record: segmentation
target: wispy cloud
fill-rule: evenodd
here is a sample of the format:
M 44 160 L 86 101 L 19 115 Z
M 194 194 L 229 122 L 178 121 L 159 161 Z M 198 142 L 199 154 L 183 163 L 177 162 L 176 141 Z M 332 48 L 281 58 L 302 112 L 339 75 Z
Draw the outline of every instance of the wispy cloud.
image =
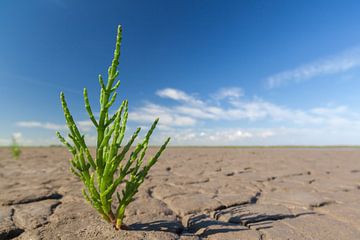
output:
M 12 138 L 16 140 L 16 141 L 20 141 L 21 140 L 23 136 L 21 132 L 15 132 L 12 134 Z
M 179 126 L 192 126 L 205 121 L 233 121 L 246 120 L 251 122 L 262 121 L 284 122 L 292 124 L 304 125 L 309 124 L 316 125 L 329 124 L 336 119 L 340 122 L 345 120 L 352 121 L 358 118 L 350 114 L 349 109 L 345 106 L 337 106 L 319 107 L 307 110 L 297 109 L 293 109 L 272 103 L 259 98 L 255 98 L 248 100 L 241 98 L 243 92 L 239 90 L 221 90 L 212 96 L 221 96 L 227 100 L 220 103 L 215 101 L 207 101 L 194 97 L 196 95 L 186 93 L 180 90 L 172 89 L 169 91 L 167 89 L 156 92 L 159 96 L 168 98 L 170 97 L 177 102 L 171 107 L 152 103 L 147 103 L 143 106 L 130 113 L 130 119 L 143 123 L 152 121 L 155 116 L 159 116 L 161 120 L 162 124 L 172 127 Z M 168 93 L 166 94 L 158 94 L 160 93 Z
M 243 90 L 241 88 L 235 87 L 229 87 L 227 88 L 222 88 L 212 96 L 217 100 L 227 99 L 237 99 L 243 96 L 244 94 Z
M 131 112 L 129 118 L 131 120 L 146 125 L 150 124 L 156 116 L 160 117 L 161 128 L 159 129 L 165 137 L 167 135 L 173 136 L 175 144 L 208 144 L 213 145 L 220 144 L 243 144 L 247 143 L 258 144 L 260 143 L 267 144 L 271 143 L 266 139 L 276 139 L 280 136 L 284 139 L 291 139 L 291 135 L 298 135 L 304 139 L 311 135 L 311 130 L 304 131 L 307 129 L 313 129 L 315 134 L 318 131 L 325 135 L 336 130 L 347 134 L 353 132 L 349 130 L 349 126 L 360 130 L 360 115 L 351 111 L 347 106 L 334 106 L 330 105 L 305 109 L 294 109 L 276 104 L 256 97 L 248 99 L 244 97 L 243 91 L 238 88 L 228 89 L 221 89 L 214 94 L 210 94 L 210 98 L 203 99 L 199 98 L 197 94 L 187 93 L 180 90 L 166 88 L 168 89 L 157 91 L 157 95 L 163 98 L 170 98 L 176 102 L 170 104 L 162 105 L 148 102 Z M 241 126 L 243 123 L 260 126 L 266 125 L 277 126 L 269 128 L 257 129 L 226 127 L 227 126 Z M 281 142 L 281 137 L 277 142 L 285 145 L 287 141 Z M 214 126 L 210 129 L 204 128 L 206 126 Z M 283 128 L 287 125 L 286 132 Z
M 144 126 L 145 131 L 156 117 L 160 117 L 160 122 L 151 144 L 161 144 L 163 139 L 168 136 L 172 137 L 172 144 L 179 145 L 254 145 L 263 144 L 267 145 L 284 144 L 348 144 L 358 139 L 354 132 L 360 132 L 360 113 L 354 112 L 345 105 L 333 105 L 319 106 L 307 109 L 295 109 L 264 100 L 257 97 L 247 98 L 240 88 L 221 89 L 205 98 L 200 98 L 198 94 L 185 92 L 174 88 L 167 88 L 155 92 L 160 97 L 174 100 L 170 103 L 162 104 L 147 102 L 129 112 L 130 126 L 137 125 Z M 33 121 L 21 121 L 16 123 L 18 127 L 47 129 L 52 130 L 66 130 L 66 126 L 54 123 Z M 91 120 L 77 121 L 80 129 L 87 134 L 87 142 L 93 145 L 96 141 Z M 23 142 L 32 143 L 29 139 L 23 138 Z M 56 138 L 51 141 L 56 142 Z
M 237 128 L 220 128 L 218 129 L 188 128 L 181 131 L 170 130 L 163 133 L 164 136 L 168 135 L 172 136 L 174 144 L 183 145 L 187 145 L 190 143 L 194 145 L 221 145 L 232 144 L 236 142 L 240 142 L 245 141 L 252 138 L 257 138 L 261 137 L 261 131 L 252 129 L 248 130 Z
M 145 105 L 139 108 L 135 111 L 129 112 L 129 120 L 144 123 L 149 123 L 154 121 L 156 117 L 160 117 L 162 125 L 171 126 L 175 126 L 179 127 L 184 126 L 190 126 L 195 125 L 197 121 L 195 118 L 178 113 L 169 108 L 165 106 L 158 105 L 151 103 L 146 103 Z
M 35 136 L 31 136 L 22 132 L 14 132 L 8 138 L 0 138 L 0 146 L 8 146 L 12 144 L 12 139 L 15 139 L 17 143 L 21 145 L 22 146 L 41 146 L 58 145 L 60 144 L 58 139 L 56 138 L 54 134 L 51 136 L 45 137 L 43 136 L 39 137 Z
M 11 144 L 12 144 L 13 139 L 14 140 L 18 143 L 22 143 L 23 141 L 23 134 L 20 132 L 14 132 L 10 135 L 12 136 L 8 138 L 0 138 L 0 146 L 7 146 Z
M 192 104 L 202 104 L 203 102 L 188 94 L 180 90 L 172 88 L 167 88 L 159 90 L 155 93 L 159 96 L 163 98 L 166 98 L 178 101 L 180 101 Z
M 20 122 L 16 122 L 16 126 L 26 128 L 38 128 L 50 130 L 63 130 L 67 129 L 66 125 L 63 125 L 49 122 L 29 121 L 18 121 Z M 93 123 L 89 120 L 84 120 L 80 121 L 77 121 L 77 125 L 79 129 L 86 132 L 92 130 L 90 129 L 94 129 Z
M 47 122 L 29 121 L 20 121 L 16 123 L 17 126 L 27 128 L 39 128 L 51 130 L 60 130 L 66 128 L 64 127 L 66 126 L 53 123 Z
M 95 128 L 92 121 L 90 120 L 83 120 L 81 121 L 77 121 L 77 125 L 79 129 L 85 132 L 87 132 L 91 130 L 95 129 Z
M 284 71 L 268 77 L 266 80 L 268 87 L 273 88 L 282 86 L 291 83 L 296 83 L 320 76 L 344 72 L 356 67 L 360 67 L 360 47 L 347 50 L 336 55 L 332 56 L 302 65 L 293 69 Z

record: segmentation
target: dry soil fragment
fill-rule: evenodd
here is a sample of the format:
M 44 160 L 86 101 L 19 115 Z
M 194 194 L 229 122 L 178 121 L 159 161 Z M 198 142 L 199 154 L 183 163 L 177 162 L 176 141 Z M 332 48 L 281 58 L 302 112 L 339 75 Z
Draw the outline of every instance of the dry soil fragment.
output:
M 238 205 L 246 203 L 249 203 L 255 200 L 259 194 L 256 190 L 252 190 L 244 188 L 242 192 L 241 190 L 241 194 L 237 193 L 238 192 L 228 193 L 224 193 L 220 188 L 218 195 L 217 193 L 216 199 L 221 202 L 223 206 L 227 207 L 231 206 Z
M 21 184 L 22 185 L 18 185 L 6 190 L 6 194 L 1 194 L 0 197 L 0 201 L 1 205 L 9 205 L 18 204 L 29 203 L 37 201 L 39 201 L 47 199 L 60 199 L 62 196 L 54 191 L 54 190 L 46 188 L 43 186 L 29 186 Z
M 34 229 L 47 223 L 49 217 L 53 212 L 55 207 L 56 207 L 61 203 L 57 200 L 46 200 L 27 204 L 23 204 L 14 206 L 15 212 L 13 219 L 17 226 L 19 226 L 25 229 Z
M 289 183 L 289 187 L 285 189 L 282 189 L 271 192 L 266 193 L 261 199 L 261 203 L 279 204 L 283 204 L 289 206 L 298 206 L 311 208 L 311 207 L 320 205 L 322 203 L 329 200 L 323 196 L 319 193 L 315 192 L 310 189 L 294 188 Z
M 209 211 L 221 207 L 222 205 L 218 200 L 214 199 L 213 195 L 207 194 L 197 193 L 193 193 L 191 194 L 186 194 L 179 196 L 170 197 L 165 199 L 164 202 L 179 215 L 183 216 L 192 213 L 200 212 L 205 211 Z
M 340 204 L 335 204 L 327 205 L 323 207 L 316 209 L 316 212 L 322 213 L 332 217 L 340 221 L 345 222 L 349 224 L 356 228 L 360 231 L 360 202 L 352 202 L 354 203 Z
M 262 229 L 261 231 L 265 233 L 266 239 L 290 239 L 294 240 L 317 239 L 335 240 L 344 239 L 350 239 L 348 240 L 356 239 L 360 239 L 360 231 L 354 228 L 343 222 L 332 219 L 325 215 L 320 215 L 314 214 L 312 215 L 305 215 L 295 218 L 290 219 L 286 219 L 279 221 L 274 222 L 272 228 Z

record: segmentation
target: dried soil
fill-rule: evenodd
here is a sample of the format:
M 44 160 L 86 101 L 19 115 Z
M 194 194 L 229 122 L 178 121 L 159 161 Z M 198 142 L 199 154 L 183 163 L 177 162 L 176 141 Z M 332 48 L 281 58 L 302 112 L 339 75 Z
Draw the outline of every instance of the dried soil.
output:
M 168 240 L 175 239 L 187 240 L 198 239 L 236 239 L 253 240 L 288 239 L 296 240 L 315 239 L 339 240 L 360 239 L 360 149 L 347 149 L 251 148 L 171 148 L 167 149 L 142 186 L 134 202 L 129 205 L 126 214 L 125 223 L 129 226 L 129 230 L 116 231 L 99 217 L 83 198 L 81 192 L 82 184 L 68 171 L 70 155 L 65 148 L 57 147 L 23 148 L 23 153 L 18 161 L 11 158 L 9 149 L 0 147 L 0 239 L 125 239 L 135 240 L 140 239 Z

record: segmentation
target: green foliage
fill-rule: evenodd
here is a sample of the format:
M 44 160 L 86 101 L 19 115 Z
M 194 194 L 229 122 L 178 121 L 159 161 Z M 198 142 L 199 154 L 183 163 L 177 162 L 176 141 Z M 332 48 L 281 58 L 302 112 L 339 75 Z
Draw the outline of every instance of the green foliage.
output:
M 106 86 L 101 75 L 99 75 L 99 81 L 101 89 L 100 94 L 100 113 L 98 121 L 94 116 L 90 105 L 86 88 L 83 91 L 85 107 L 90 118 L 97 131 L 96 157 L 92 156 L 85 141 L 85 136 L 81 134 L 75 123 L 69 110 L 63 92 L 60 96 L 66 122 L 70 132 L 68 136 L 72 141 L 72 145 L 57 131 L 57 135 L 60 140 L 69 150 L 73 156 L 71 160 L 71 169 L 72 173 L 79 177 L 84 184 L 83 194 L 86 199 L 102 216 L 107 221 L 111 223 L 118 231 L 123 225 L 123 221 L 125 210 L 129 203 L 133 201 L 139 187 L 143 182 L 150 169 L 157 161 L 161 154 L 165 149 L 170 139 L 168 138 L 157 153 L 145 163 L 143 163 L 146 151 L 148 147 L 150 137 L 158 122 L 158 119 L 155 120 L 143 141 L 138 144 L 128 156 L 129 151 L 140 131 L 139 127 L 128 141 L 122 148 L 121 146 L 125 133 L 126 125 L 128 117 L 128 101 L 124 100 L 121 105 L 113 116 L 109 117 L 109 109 L 114 104 L 117 95 L 116 91 L 120 84 L 120 81 L 114 82 L 119 73 L 117 69 L 119 63 L 120 49 L 122 34 L 122 27 L 118 26 L 116 45 L 113 58 L 112 63 L 108 70 L 108 78 Z M 118 203 L 117 207 L 112 206 L 114 192 L 116 192 Z M 122 189 L 121 194 L 115 190 L 121 185 Z
M 21 154 L 21 150 L 19 145 L 16 140 L 14 136 L 12 139 L 12 141 L 11 150 L 13 158 L 17 159 L 19 158 Z

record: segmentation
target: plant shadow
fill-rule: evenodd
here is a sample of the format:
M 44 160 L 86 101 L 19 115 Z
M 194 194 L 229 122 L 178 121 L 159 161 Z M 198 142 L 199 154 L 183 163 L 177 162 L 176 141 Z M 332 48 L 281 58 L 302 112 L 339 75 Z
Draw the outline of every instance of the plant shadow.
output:
M 254 213 L 250 213 L 242 212 L 243 209 L 237 209 L 238 212 L 233 217 L 229 217 L 226 221 L 219 220 L 219 215 L 215 214 L 211 219 L 209 215 L 203 214 L 191 217 L 188 222 L 188 231 L 194 233 L 200 233 L 201 237 L 206 237 L 210 235 L 221 233 L 235 232 L 246 231 L 251 229 L 254 230 L 268 229 L 273 227 L 273 223 L 285 219 L 290 219 L 299 217 L 303 215 L 309 215 L 316 214 L 313 212 L 306 212 L 298 214 L 274 214 Z
M 213 217 L 211 217 L 207 214 L 200 214 L 189 217 L 187 223 L 187 227 L 183 226 L 180 221 L 173 221 L 161 220 L 143 223 L 134 223 L 127 226 L 127 230 L 132 231 L 159 231 L 170 232 L 178 234 L 185 234 L 187 233 L 199 235 L 202 237 L 206 237 L 214 234 L 234 232 L 247 231 L 251 229 L 254 230 L 268 229 L 273 227 L 273 223 L 285 219 L 290 219 L 305 215 L 315 214 L 315 212 L 306 212 L 298 214 L 275 214 L 253 213 L 246 213 L 242 208 L 233 209 L 234 216 L 229 218 L 225 221 L 219 220 L 219 213 L 215 213 Z M 228 210 L 224 211 L 228 213 Z
M 135 223 L 127 226 L 127 230 L 132 231 L 160 231 L 176 233 L 178 234 L 182 232 L 184 229 L 183 225 L 178 221 L 156 220 L 158 221 L 149 222 L 145 223 Z

